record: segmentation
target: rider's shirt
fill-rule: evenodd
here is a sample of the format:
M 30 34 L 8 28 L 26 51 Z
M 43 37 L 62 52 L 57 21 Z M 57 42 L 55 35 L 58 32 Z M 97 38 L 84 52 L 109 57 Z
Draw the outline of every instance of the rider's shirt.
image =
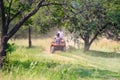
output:
M 58 31 L 60 38 L 63 38 L 63 32 L 62 31 Z

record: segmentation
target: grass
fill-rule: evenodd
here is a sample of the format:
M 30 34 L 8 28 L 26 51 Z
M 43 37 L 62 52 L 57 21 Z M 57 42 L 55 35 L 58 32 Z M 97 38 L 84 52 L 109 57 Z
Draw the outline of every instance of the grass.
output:
M 119 49 L 117 51 L 113 50 L 117 47 L 118 48 L 120 47 L 118 42 L 112 42 L 108 40 L 105 40 L 97 41 L 91 46 L 91 50 L 90 51 L 85 53 L 80 49 L 76 49 L 72 47 L 65 52 L 56 51 L 55 54 L 53 54 L 49 53 L 49 47 L 51 40 L 52 39 L 37 39 L 33 40 L 33 47 L 29 49 L 28 47 L 27 49 L 27 40 L 23 39 L 21 40 L 17 40 L 14 42 L 16 45 L 16 51 L 8 55 L 9 60 L 9 64 L 5 64 L 4 69 L 0 71 L 0 80 L 120 80 L 120 56 Z M 108 43 L 112 44 L 109 46 L 105 44 L 110 44 Z

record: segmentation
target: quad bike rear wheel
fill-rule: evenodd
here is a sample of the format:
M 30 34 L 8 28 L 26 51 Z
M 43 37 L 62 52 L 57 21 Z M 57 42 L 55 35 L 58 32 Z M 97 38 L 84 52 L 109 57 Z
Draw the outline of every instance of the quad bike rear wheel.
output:
M 55 49 L 54 46 L 51 46 L 50 48 L 50 52 L 53 53 L 54 53 Z

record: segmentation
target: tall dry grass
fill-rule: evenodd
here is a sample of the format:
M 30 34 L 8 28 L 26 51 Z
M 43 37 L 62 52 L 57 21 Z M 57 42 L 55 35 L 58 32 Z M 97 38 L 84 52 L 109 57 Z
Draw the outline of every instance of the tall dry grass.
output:
M 93 43 L 91 46 L 91 49 L 94 50 L 99 51 L 112 52 L 120 52 L 120 42 L 112 40 L 109 40 L 105 38 L 99 40 L 97 40 L 94 42 Z

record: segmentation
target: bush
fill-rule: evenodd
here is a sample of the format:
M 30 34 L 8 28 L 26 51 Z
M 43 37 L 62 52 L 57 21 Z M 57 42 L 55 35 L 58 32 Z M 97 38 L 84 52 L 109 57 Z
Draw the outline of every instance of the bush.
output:
M 7 43 L 7 47 L 6 52 L 9 53 L 13 53 L 11 52 L 15 51 L 15 45 L 16 44 L 12 43 L 13 44 Z

